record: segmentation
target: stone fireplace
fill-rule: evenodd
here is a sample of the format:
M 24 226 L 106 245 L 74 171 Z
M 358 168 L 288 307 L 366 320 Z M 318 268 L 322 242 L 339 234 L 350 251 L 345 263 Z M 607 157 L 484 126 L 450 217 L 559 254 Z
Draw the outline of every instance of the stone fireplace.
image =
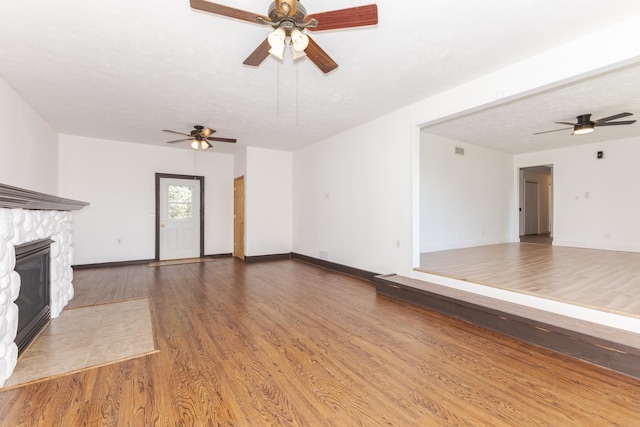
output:
M 49 261 L 49 284 L 50 314 L 51 318 L 57 317 L 73 296 L 72 273 L 71 267 L 73 257 L 71 231 L 72 215 L 70 211 L 80 209 L 89 203 L 71 200 L 25 190 L 0 184 L 0 387 L 14 370 L 18 356 L 18 347 L 16 343 L 19 313 L 18 306 L 15 302 L 20 293 L 21 281 L 20 274 L 15 270 L 16 262 L 16 248 L 27 243 L 50 238 Z

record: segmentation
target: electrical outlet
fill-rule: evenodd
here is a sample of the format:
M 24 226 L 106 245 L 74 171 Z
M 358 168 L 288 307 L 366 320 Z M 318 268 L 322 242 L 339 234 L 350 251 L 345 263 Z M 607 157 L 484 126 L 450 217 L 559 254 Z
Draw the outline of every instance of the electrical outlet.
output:
M 320 250 L 319 253 L 319 257 L 322 259 L 328 259 L 328 251 L 324 251 Z

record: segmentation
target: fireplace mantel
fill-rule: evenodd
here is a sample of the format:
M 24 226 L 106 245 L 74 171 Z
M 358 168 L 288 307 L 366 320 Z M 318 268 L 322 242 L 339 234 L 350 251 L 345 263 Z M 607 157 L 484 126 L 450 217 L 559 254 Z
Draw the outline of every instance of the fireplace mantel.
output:
M 0 183 L 0 208 L 15 209 L 46 210 L 50 210 L 67 211 L 78 210 L 90 204 L 89 203 L 75 200 L 68 199 L 6 185 Z

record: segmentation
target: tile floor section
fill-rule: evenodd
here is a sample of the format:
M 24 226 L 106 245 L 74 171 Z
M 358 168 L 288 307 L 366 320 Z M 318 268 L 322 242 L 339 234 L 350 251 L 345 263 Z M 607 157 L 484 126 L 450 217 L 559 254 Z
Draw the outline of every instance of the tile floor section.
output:
M 59 317 L 50 322 L 20 358 L 12 375 L 5 383 L 4 387 L 11 387 L 58 375 L 65 374 L 91 367 L 106 364 L 139 356 L 157 351 L 155 344 L 148 297 L 128 301 L 64 310 Z

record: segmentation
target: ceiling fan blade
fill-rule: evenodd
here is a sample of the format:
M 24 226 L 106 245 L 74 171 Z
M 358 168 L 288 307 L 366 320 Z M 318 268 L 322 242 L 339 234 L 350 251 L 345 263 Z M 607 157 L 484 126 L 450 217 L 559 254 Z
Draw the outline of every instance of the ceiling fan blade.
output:
M 310 14 L 305 16 L 304 22 L 308 22 L 312 19 L 317 20 L 318 25 L 314 27 L 308 25 L 307 29 L 313 31 L 317 31 L 356 27 L 361 26 L 374 25 L 378 23 L 377 4 L 368 5 L 319 13 Z
M 193 9 L 195 9 L 216 14 L 254 23 L 261 23 L 261 20 L 265 22 L 272 22 L 269 17 L 246 11 L 202 0 L 190 0 L 190 4 Z
M 268 37 L 244 60 L 243 64 L 251 66 L 257 66 L 261 64 L 269 55 L 270 46 L 268 42 Z
M 189 139 L 184 139 L 169 141 L 166 142 L 168 143 L 173 143 L 187 141 L 193 140 L 191 138 Z
M 636 122 L 636 120 L 629 120 L 631 121 L 627 121 L 607 122 L 595 122 L 595 126 L 603 126 L 622 125 L 628 125 L 632 124 Z
M 555 122 L 553 123 L 560 124 L 570 125 L 572 126 L 576 125 L 576 123 L 566 122 Z
M 611 116 L 604 118 L 599 119 L 595 121 L 596 125 L 598 125 L 598 123 L 605 122 L 612 120 L 615 120 L 619 118 L 630 116 L 632 115 L 632 113 L 624 112 L 626 113 L 621 113 Z
M 564 130 L 573 129 L 573 127 L 569 127 L 571 128 L 565 128 L 557 129 L 548 131 L 544 131 L 535 133 L 533 134 L 536 135 L 548 133 L 560 131 Z
M 209 128 L 205 128 L 202 130 L 202 134 L 205 138 L 212 134 L 216 132 L 216 131 Z
M 227 138 L 213 137 L 209 137 L 205 139 L 208 141 L 214 141 L 232 143 L 236 143 L 237 140 L 235 139 Z
M 190 136 L 189 134 L 181 133 L 183 132 L 178 132 L 170 130 L 163 130 L 164 132 L 168 132 L 177 134 L 186 136 Z
M 308 58 L 325 74 L 330 72 L 339 66 L 338 64 L 316 43 L 309 36 L 309 44 L 305 51 Z

